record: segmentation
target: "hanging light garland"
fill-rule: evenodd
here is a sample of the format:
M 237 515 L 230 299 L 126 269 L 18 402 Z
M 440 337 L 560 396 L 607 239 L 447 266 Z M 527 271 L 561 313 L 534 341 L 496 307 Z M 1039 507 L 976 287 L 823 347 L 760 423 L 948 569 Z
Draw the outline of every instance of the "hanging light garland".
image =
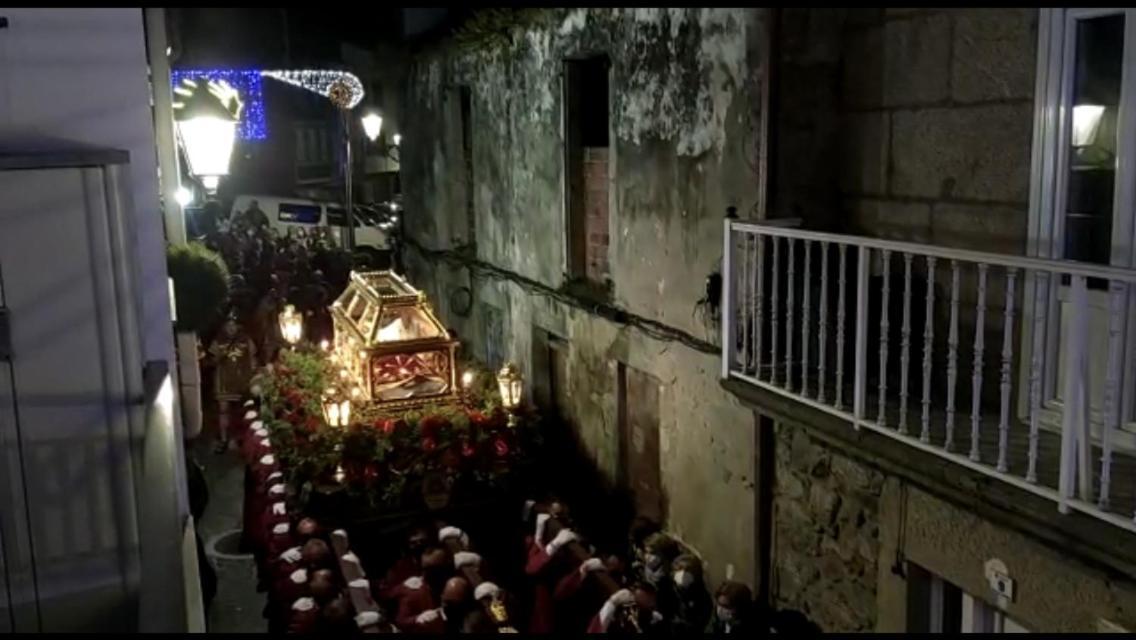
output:
M 303 88 L 326 97 L 339 108 L 348 109 L 353 108 L 361 102 L 365 94 L 362 83 L 357 76 L 348 72 L 331 70 L 265 70 L 260 73 L 265 76 Z
M 171 71 L 172 86 L 179 86 L 184 79 L 222 81 L 235 88 L 246 106 L 238 127 L 238 137 L 242 140 L 263 140 L 267 138 L 267 129 L 262 80 L 265 76 L 320 94 L 327 98 L 338 108 L 352 109 L 361 102 L 365 94 L 362 83 L 357 76 L 348 72 L 331 70 L 259 70 L 237 69 L 180 69 Z

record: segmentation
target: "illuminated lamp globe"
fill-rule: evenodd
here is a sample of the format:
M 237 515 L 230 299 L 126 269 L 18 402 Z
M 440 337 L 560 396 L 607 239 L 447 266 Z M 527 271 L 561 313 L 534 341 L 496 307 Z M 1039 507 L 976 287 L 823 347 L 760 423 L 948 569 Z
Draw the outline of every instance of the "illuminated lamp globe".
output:
M 381 130 L 383 119 L 377 113 L 371 112 L 362 117 L 361 120 L 365 134 L 369 140 L 373 142 L 379 137 Z
M 191 204 L 194 198 L 192 191 L 184 187 L 179 187 L 174 195 L 177 202 L 181 207 L 185 207 Z
M 235 89 L 223 81 L 204 81 L 187 78 L 174 90 L 175 95 L 174 110 L 175 128 L 188 162 L 189 173 L 201 179 L 207 190 L 214 191 L 217 187 L 220 177 L 228 175 L 230 162 L 235 143 L 242 105 Z

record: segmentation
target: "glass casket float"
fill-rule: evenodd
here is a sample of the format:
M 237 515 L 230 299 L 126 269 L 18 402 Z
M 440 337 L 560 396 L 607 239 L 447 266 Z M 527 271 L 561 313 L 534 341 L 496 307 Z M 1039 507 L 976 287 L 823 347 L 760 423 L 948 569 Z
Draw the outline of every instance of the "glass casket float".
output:
M 360 386 L 363 399 L 381 405 L 404 407 L 457 399 L 455 352 L 458 344 L 434 314 L 423 293 L 392 271 L 352 272 L 348 286 L 331 307 L 334 330 L 337 362 Z

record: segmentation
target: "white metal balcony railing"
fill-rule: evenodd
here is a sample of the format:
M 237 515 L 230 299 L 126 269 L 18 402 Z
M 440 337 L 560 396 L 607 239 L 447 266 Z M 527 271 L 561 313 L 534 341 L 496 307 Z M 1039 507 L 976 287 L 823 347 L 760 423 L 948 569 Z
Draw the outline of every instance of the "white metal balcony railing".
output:
M 1136 532 L 1136 457 L 1131 430 L 1124 428 L 1133 416 L 1133 356 L 1124 336 L 1134 334 L 1132 285 L 1136 282 L 1136 270 L 954 249 L 725 220 L 723 271 L 722 376 L 744 381 L 848 420 L 850 426 L 874 431 L 1054 501 L 1061 513 L 1077 510 Z M 988 355 L 988 333 L 1001 350 Z

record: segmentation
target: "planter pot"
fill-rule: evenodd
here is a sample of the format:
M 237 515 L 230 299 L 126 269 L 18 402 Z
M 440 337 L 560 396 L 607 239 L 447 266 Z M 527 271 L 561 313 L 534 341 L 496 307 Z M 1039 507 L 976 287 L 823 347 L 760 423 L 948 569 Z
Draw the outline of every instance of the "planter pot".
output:
M 198 342 L 196 334 L 191 332 L 177 332 L 176 338 L 181 407 L 183 427 L 183 437 L 187 440 L 195 439 L 201 432 L 203 422 L 202 413 L 201 378 L 198 354 Z

